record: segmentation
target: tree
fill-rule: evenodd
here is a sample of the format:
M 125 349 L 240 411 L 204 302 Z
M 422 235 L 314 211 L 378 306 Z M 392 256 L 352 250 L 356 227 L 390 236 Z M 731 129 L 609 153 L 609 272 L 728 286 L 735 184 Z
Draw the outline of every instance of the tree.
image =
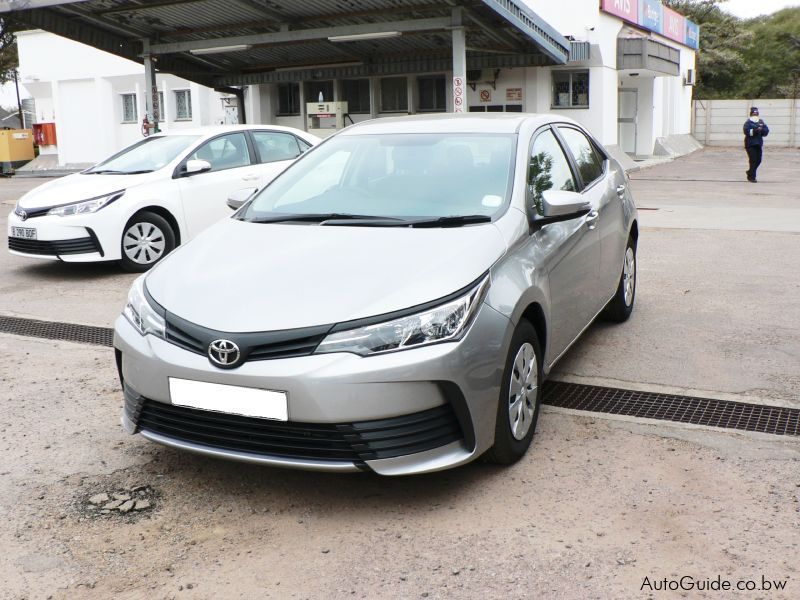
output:
M 742 80 L 738 90 L 740 96 L 748 98 L 798 98 L 798 78 L 800 78 L 800 8 L 787 8 L 766 17 L 760 17 L 747 23 L 753 37 L 742 51 L 747 65 L 747 74 Z
M 743 51 L 750 43 L 753 35 L 742 20 L 722 10 L 720 6 L 726 0 L 662 0 L 665 4 L 700 25 L 700 47 L 697 57 L 697 83 L 694 96 L 701 99 L 730 98 L 737 96 L 747 69 L 747 64 Z
M 0 16 L 0 84 L 6 83 L 14 78 L 14 72 L 18 65 L 18 60 L 16 40 L 12 30 L 12 23 L 6 18 Z

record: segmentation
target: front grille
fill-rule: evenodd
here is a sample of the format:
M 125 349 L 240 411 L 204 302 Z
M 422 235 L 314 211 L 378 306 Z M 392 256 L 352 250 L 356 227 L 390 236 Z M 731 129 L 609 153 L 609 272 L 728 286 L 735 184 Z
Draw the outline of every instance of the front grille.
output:
M 288 330 L 245 333 L 231 333 L 214 330 L 192 323 L 166 311 L 166 339 L 172 343 L 194 353 L 206 356 L 211 342 L 218 339 L 226 339 L 235 342 L 241 350 L 241 360 L 237 365 L 249 361 L 277 359 L 311 355 L 332 327 L 327 325 Z
M 100 249 L 95 239 L 91 237 L 50 241 L 25 239 L 21 238 L 8 237 L 8 246 L 10 250 L 28 254 L 56 256 L 56 255 L 81 254 L 100 252 Z
M 406 416 L 378 420 L 339 424 L 323 424 L 276 421 L 187 408 L 149 400 L 126 393 L 126 414 L 136 422 L 139 429 L 159 434 L 172 439 L 211 447 L 217 449 L 276 457 L 325 461 L 345 461 L 354 462 L 402 456 L 440 447 L 463 438 L 455 413 L 449 404 Z

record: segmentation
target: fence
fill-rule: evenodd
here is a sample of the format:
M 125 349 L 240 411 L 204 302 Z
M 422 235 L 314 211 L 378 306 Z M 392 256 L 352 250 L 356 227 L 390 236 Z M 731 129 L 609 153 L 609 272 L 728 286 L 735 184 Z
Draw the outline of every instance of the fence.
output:
M 740 146 L 743 140 L 742 127 L 749 114 L 749 108 L 756 105 L 759 109 L 762 117 L 771 129 L 767 142 L 773 147 L 800 147 L 800 100 L 782 99 L 768 99 L 742 100 L 695 100 L 693 108 L 692 131 L 695 138 L 706 146 Z

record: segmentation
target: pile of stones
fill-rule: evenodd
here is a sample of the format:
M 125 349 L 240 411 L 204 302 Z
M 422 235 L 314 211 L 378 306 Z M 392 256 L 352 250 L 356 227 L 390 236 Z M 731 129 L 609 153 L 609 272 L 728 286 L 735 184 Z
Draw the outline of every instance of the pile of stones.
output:
M 130 489 L 96 493 L 88 498 L 86 506 L 87 512 L 97 515 L 121 514 L 134 513 L 150 510 L 154 507 L 153 496 L 153 490 L 148 486 L 136 486 Z

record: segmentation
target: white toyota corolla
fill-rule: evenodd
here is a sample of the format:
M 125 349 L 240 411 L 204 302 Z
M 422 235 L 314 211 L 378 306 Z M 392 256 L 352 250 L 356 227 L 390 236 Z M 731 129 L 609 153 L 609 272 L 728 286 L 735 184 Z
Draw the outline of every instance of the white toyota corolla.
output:
M 288 127 L 254 125 L 207 127 L 148 137 L 89 169 L 39 186 L 20 198 L 8 220 L 9 251 L 13 254 L 73 262 L 120 261 L 123 268 L 132 271 L 146 271 L 178 245 L 190 239 L 211 224 L 230 214 L 226 199 L 234 192 L 261 189 L 301 154 L 320 141 L 316 136 Z

